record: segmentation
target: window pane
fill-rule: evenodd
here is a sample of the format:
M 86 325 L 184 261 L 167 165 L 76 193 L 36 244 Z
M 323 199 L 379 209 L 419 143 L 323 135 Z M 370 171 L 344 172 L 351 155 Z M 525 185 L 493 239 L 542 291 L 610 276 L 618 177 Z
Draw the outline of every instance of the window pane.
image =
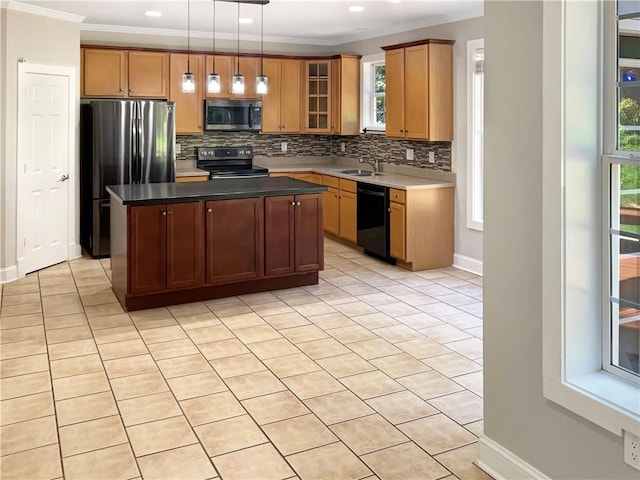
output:
M 386 123 L 385 118 L 385 97 L 375 97 L 375 123 L 378 125 L 383 125 Z
M 617 94 L 618 102 L 618 112 L 617 125 L 618 139 L 617 146 L 618 150 L 640 152 L 640 38 L 637 34 L 640 29 L 640 3 L 620 1 L 618 5 L 619 20 L 618 25 L 619 32 L 618 39 L 618 90 Z
M 640 346 L 640 165 L 613 165 L 611 169 L 612 214 L 611 219 L 611 256 L 612 274 L 611 297 L 611 364 L 637 374 L 640 373 L 638 358 Z
M 374 66 L 374 93 L 382 93 L 386 92 L 386 81 L 385 64 L 379 64 Z

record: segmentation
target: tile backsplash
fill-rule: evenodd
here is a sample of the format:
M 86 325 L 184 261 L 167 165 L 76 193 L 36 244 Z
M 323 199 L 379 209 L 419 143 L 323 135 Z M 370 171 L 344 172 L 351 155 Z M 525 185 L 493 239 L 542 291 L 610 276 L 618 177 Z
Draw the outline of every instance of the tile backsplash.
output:
M 388 139 L 383 135 L 375 134 L 362 134 L 354 136 L 262 134 L 247 132 L 209 132 L 202 135 L 178 135 L 176 141 L 181 147 L 181 153 L 177 154 L 177 160 L 196 160 L 196 147 L 205 146 L 209 147 L 220 146 L 251 145 L 254 149 L 254 155 L 270 157 L 330 156 L 352 158 L 378 159 L 380 162 L 411 166 L 447 172 L 451 172 L 451 142 L 429 142 Z M 414 149 L 414 160 L 406 160 L 406 149 Z M 428 154 L 430 151 L 434 151 L 435 163 L 428 163 Z M 286 141 L 287 151 L 283 152 L 281 146 Z M 345 151 L 341 151 L 341 143 L 344 143 Z

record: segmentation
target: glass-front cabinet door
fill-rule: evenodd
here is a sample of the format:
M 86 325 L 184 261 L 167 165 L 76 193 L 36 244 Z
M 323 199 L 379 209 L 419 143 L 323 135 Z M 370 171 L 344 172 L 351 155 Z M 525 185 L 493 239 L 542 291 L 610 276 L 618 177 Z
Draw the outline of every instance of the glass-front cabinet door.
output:
M 331 60 L 323 60 L 321 61 L 307 61 L 306 66 L 305 105 L 305 132 L 312 133 L 331 133 L 331 100 L 330 96 L 331 88 Z

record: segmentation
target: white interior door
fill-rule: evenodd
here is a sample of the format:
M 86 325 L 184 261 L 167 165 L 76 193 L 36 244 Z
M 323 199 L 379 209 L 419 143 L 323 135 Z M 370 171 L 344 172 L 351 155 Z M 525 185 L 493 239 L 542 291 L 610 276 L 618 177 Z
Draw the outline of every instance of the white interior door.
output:
M 70 179 L 70 168 L 75 150 L 71 139 L 75 137 L 70 134 L 72 110 L 70 99 L 72 88 L 70 75 L 27 71 L 21 72 L 19 84 L 18 163 L 18 226 L 18 248 L 21 252 L 20 273 L 25 274 L 63 261 L 68 258 L 68 243 L 69 225 L 73 220 L 70 203 L 71 182 L 76 179 Z

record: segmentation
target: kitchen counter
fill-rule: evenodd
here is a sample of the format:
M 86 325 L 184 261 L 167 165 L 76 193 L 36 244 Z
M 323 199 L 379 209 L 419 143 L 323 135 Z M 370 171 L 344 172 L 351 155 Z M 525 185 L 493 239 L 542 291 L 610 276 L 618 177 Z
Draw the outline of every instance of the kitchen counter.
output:
M 209 172 L 205 170 L 199 169 L 195 167 L 176 167 L 176 178 L 189 177 L 208 176 Z
M 455 182 L 444 180 L 432 179 L 415 176 L 405 175 L 384 170 L 385 164 L 382 164 L 383 170 L 382 175 L 372 176 L 357 176 L 340 173 L 339 170 L 350 169 L 361 169 L 365 171 L 371 171 L 372 167 L 366 164 L 355 164 L 344 165 L 321 163 L 316 164 L 312 163 L 308 163 L 292 162 L 288 164 L 283 162 L 279 162 L 273 166 L 268 160 L 262 159 L 257 159 L 253 162 L 258 166 L 268 168 L 270 173 L 289 172 L 311 172 L 330 175 L 355 181 L 362 182 L 404 190 L 434 188 L 442 188 L 455 187 Z
M 311 193 L 320 193 L 328 189 L 326 187 L 287 177 L 261 177 L 257 178 L 220 179 L 206 182 L 184 183 L 160 183 L 108 186 L 107 191 L 126 205 L 145 205 L 202 200 L 215 200 L 261 196 L 292 195 Z

